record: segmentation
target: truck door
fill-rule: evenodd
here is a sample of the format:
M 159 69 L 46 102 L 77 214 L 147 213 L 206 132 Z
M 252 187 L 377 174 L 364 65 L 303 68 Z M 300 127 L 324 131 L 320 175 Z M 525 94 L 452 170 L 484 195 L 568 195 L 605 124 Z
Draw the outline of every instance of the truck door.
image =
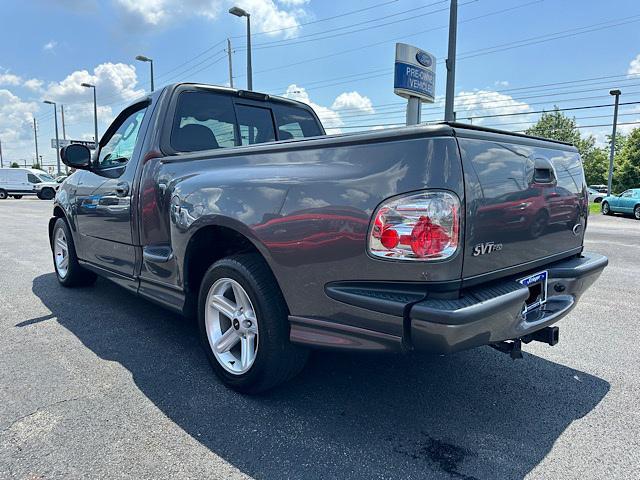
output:
M 141 148 L 142 139 L 141 128 L 146 127 L 145 118 L 148 102 L 144 102 L 130 107 L 121 113 L 109 128 L 102 139 L 91 171 L 86 171 L 79 180 L 76 192 L 76 221 L 80 235 L 78 248 L 80 258 L 111 271 L 133 277 L 135 264 L 135 250 L 132 233 L 131 203 L 133 182 Z

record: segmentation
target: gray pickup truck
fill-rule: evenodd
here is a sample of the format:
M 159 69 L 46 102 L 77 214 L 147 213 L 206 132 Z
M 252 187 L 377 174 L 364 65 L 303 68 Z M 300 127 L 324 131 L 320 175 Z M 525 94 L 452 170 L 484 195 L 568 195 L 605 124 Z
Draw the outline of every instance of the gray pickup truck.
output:
M 572 145 L 473 126 L 447 123 L 342 135 L 326 135 L 311 107 L 291 100 L 253 92 L 195 84 L 175 84 L 132 103 L 111 123 L 94 155 L 83 145 L 70 145 L 62 150 L 63 163 L 78 170 L 57 191 L 49 232 L 57 278 L 64 287 L 90 285 L 100 275 L 141 296 L 187 316 L 197 316 L 202 343 L 215 372 L 230 387 L 246 393 L 262 392 L 291 378 L 303 368 L 309 347 L 361 351 L 422 351 L 446 353 L 487 345 L 519 358 L 522 344 L 537 340 L 552 345 L 558 342 L 558 328 L 551 325 L 567 314 L 608 263 L 606 257 L 582 251 L 588 211 L 587 192 L 580 156 Z

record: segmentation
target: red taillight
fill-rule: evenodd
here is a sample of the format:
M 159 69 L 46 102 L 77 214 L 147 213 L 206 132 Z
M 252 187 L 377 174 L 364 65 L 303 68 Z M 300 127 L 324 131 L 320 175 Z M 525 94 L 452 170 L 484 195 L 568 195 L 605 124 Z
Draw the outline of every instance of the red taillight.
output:
M 459 240 L 459 216 L 460 206 L 458 197 L 448 192 L 433 191 L 397 198 L 380 206 L 375 214 L 369 240 L 369 251 L 375 256 L 408 260 L 424 260 L 443 259 L 452 256 L 457 249 Z

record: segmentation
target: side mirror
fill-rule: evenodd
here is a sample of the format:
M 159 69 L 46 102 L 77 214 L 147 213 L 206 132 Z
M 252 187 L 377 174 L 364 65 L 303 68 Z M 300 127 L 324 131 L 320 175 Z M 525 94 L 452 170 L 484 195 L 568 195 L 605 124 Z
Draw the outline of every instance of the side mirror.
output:
M 89 148 L 84 145 L 78 144 L 71 144 L 61 149 L 61 158 L 64 164 L 72 168 L 89 170 L 91 166 L 91 152 Z

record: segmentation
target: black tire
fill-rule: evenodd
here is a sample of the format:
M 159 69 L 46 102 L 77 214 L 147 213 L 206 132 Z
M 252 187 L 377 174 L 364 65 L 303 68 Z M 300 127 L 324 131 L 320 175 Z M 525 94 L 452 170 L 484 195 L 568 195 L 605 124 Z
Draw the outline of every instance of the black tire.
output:
M 37 195 L 39 199 L 44 200 L 50 200 L 54 198 L 55 196 L 55 190 L 51 188 L 47 187 L 45 187 Z
M 275 278 L 262 258 L 257 254 L 240 254 L 216 261 L 207 271 L 201 283 L 198 302 L 198 313 L 199 335 L 207 356 L 216 374 L 226 386 L 243 393 L 254 394 L 268 390 L 292 378 L 302 370 L 306 362 L 309 351 L 289 342 L 288 309 Z M 205 321 L 205 308 L 209 291 L 213 284 L 221 278 L 229 278 L 239 283 L 248 295 L 254 308 L 259 330 L 256 357 L 249 370 L 241 374 L 229 373 L 217 360 L 208 339 Z
M 13 198 L 16 199 L 20 199 L 24 196 L 22 195 L 13 195 Z
M 636 220 L 640 220 L 640 205 L 636 205 L 634 209 L 634 217 Z
M 601 205 L 601 211 L 603 215 L 611 215 L 612 212 L 611 211 L 608 202 L 604 201 L 603 201 Z
M 70 288 L 73 287 L 80 287 L 93 285 L 97 278 L 96 274 L 83 268 L 79 263 L 76 255 L 74 242 L 71 232 L 67 223 L 63 218 L 59 218 L 54 225 L 52 236 L 52 251 L 54 267 L 58 281 L 62 286 Z M 54 245 L 57 237 L 57 233 L 61 228 L 64 233 L 67 245 L 68 263 L 67 272 L 63 275 L 59 272 Z
M 8 198 L 8 194 L 7 193 L 4 189 L 0 189 L 0 200 L 6 199 Z

